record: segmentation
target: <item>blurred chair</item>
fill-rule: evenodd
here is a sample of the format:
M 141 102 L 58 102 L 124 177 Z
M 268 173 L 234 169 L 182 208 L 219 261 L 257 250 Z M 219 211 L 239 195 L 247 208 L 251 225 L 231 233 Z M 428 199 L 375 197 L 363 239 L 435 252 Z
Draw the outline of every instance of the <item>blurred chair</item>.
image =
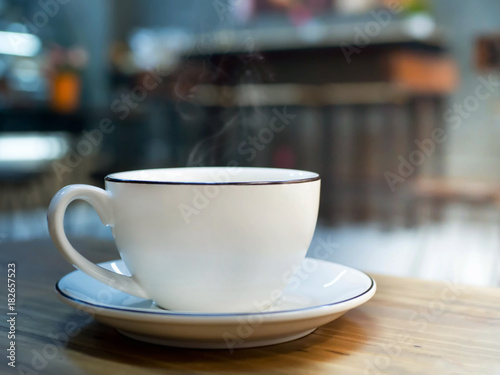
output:
M 421 177 L 412 181 L 411 186 L 412 196 L 412 213 L 413 220 L 417 225 L 423 219 L 440 220 L 446 207 L 452 204 L 462 204 L 467 206 L 472 215 L 481 213 L 481 209 L 490 209 L 496 207 L 500 202 L 500 186 L 495 183 L 466 180 L 450 179 L 443 177 Z

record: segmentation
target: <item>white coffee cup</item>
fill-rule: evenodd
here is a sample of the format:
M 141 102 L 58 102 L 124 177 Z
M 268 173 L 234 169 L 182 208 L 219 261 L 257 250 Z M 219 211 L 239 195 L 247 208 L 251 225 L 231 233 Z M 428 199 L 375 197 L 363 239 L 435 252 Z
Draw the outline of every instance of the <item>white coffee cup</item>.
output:
M 282 291 L 307 252 L 315 229 L 319 204 L 320 178 L 318 174 L 305 171 L 269 168 L 225 167 L 203 167 L 142 170 L 116 173 L 107 176 L 105 180 L 106 190 L 87 185 L 72 185 L 64 187 L 54 196 L 48 211 L 49 232 L 55 245 L 68 262 L 99 281 L 133 295 L 154 300 L 160 307 L 171 310 L 201 312 L 249 312 L 263 310 L 265 304 Z M 110 226 L 118 249 L 132 276 L 125 276 L 104 269 L 86 259 L 70 244 L 64 231 L 63 222 L 66 209 L 73 200 L 84 200 L 92 205 L 105 225 Z

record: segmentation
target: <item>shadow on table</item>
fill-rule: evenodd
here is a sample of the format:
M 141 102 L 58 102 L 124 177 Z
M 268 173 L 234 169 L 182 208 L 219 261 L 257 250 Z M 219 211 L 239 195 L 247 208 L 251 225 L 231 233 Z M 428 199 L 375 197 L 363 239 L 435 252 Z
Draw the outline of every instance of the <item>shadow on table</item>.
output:
M 340 357 L 348 356 L 358 348 L 366 340 L 365 324 L 355 323 L 353 318 L 343 317 L 335 321 L 319 328 L 313 333 L 303 338 L 286 343 L 256 348 L 242 349 L 237 349 L 231 353 L 229 350 L 185 349 L 169 347 L 145 343 L 125 337 L 112 328 L 97 322 L 93 322 L 83 327 L 79 335 L 71 338 L 67 346 L 67 358 L 72 360 L 73 352 L 82 353 L 89 356 L 141 368 L 158 368 L 213 372 L 260 369 L 284 371 L 288 369 L 298 370 L 303 367 L 311 370 L 311 362 L 321 360 L 321 362 L 334 362 Z M 362 320 L 368 319 L 364 316 Z

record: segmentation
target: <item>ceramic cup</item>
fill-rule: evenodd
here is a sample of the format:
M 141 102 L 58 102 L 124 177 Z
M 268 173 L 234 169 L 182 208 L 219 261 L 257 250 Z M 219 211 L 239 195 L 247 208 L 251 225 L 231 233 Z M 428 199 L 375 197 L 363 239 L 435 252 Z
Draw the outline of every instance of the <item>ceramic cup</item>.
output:
M 179 311 L 208 312 L 249 312 L 262 310 L 273 295 L 282 290 L 305 256 L 311 241 L 316 223 L 319 203 L 320 179 L 318 174 L 305 171 L 269 168 L 223 167 L 203 167 L 142 170 L 114 173 L 105 177 L 105 190 L 87 185 L 72 185 L 64 187 L 54 196 L 48 211 L 49 232 L 55 245 L 68 262 L 99 281 L 133 295 L 154 300 L 161 308 Z M 66 208 L 73 200 L 84 200 L 92 205 L 105 225 L 110 226 L 119 252 L 132 276 L 125 276 L 102 268 L 83 257 L 69 242 L 64 232 L 63 221 Z

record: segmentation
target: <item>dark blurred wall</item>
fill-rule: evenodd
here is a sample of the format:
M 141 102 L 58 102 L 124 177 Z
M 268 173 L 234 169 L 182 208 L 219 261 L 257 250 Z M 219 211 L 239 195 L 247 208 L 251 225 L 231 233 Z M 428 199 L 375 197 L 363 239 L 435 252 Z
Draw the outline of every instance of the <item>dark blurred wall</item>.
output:
M 82 45 L 88 52 L 90 57 L 88 66 L 85 72 L 84 79 L 85 82 L 83 95 L 83 99 L 86 104 L 91 106 L 100 108 L 109 106 L 109 47 L 111 42 L 112 10 L 110 2 L 101 0 L 87 0 L 83 1 L 70 1 L 65 7 L 66 12 L 65 16 L 68 27 L 72 29 L 74 44 Z

